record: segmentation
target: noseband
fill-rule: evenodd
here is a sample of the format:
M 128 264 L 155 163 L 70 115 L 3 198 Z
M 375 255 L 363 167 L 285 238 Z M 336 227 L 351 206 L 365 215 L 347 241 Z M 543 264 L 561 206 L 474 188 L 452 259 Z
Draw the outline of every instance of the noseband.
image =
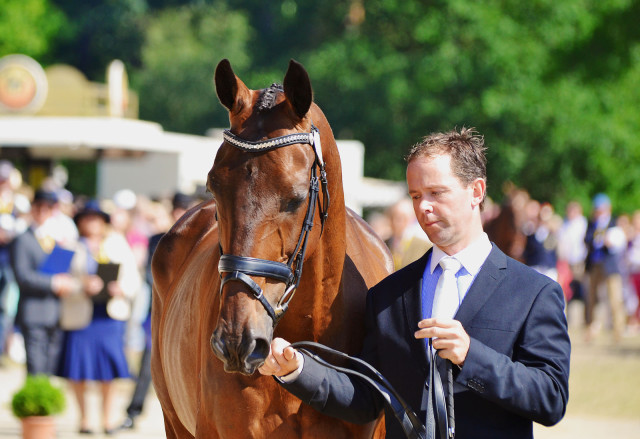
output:
M 250 141 L 244 140 L 235 135 L 229 130 L 223 130 L 223 137 L 226 142 L 239 149 L 249 152 L 261 152 L 296 144 L 308 144 L 312 146 L 315 156 L 311 169 L 309 196 L 309 201 L 306 214 L 298 241 L 294 251 L 286 264 L 281 262 L 273 261 L 250 257 L 224 254 L 221 246 L 218 268 L 221 278 L 220 295 L 224 286 L 227 282 L 235 280 L 245 283 L 270 316 L 275 327 L 286 311 L 294 295 L 300 281 L 309 233 L 312 229 L 320 185 L 323 191 L 323 205 L 320 211 L 322 232 L 328 214 L 329 198 L 325 166 L 322 156 L 322 151 L 319 130 L 312 124 L 311 133 L 297 133 L 259 141 Z M 261 287 L 249 276 L 260 276 L 286 283 L 285 291 L 274 308 L 264 296 Z M 320 179 L 317 175 L 316 167 L 320 168 Z M 222 273 L 228 274 L 223 278 Z

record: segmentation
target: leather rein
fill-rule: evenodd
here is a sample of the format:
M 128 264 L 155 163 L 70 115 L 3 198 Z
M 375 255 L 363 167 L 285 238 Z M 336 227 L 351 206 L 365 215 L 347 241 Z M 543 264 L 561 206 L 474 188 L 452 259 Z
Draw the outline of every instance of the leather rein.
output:
M 323 160 L 319 130 L 312 123 L 311 132 L 298 133 L 257 141 L 248 141 L 240 138 L 227 129 L 223 131 L 224 141 L 237 148 L 249 152 L 262 152 L 296 144 L 310 144 L 314 151 L 315 159 L 311 167 L 311 172 L 307 211 L 298 240 L 296 247 L 287 263 L 244 256 L 225 254 L 220 244 L 220 257 L 218 268 L 221 278 L 220 295 L 225 284 L 230 281 L 239 281 L 245 283 L 270 316 L 275 327 L 286 311 L 300 282 L 309 234 L 313 227 L 313 223 L 320 186 L 323 192 L 323 203 L 320 209 L 321 227 L 321 235 L 328 214 L 329 202 L 329 197 L 325 164 Z M 261 288 L 250 276 L 257 276 L 269 278 L 286 283 L 285 292 L 274 307 L 265 297 Z M 318 178 L 317 167 L 321 171 Z M 223 273 L 227 273 L 226 277 L 222 277 Z

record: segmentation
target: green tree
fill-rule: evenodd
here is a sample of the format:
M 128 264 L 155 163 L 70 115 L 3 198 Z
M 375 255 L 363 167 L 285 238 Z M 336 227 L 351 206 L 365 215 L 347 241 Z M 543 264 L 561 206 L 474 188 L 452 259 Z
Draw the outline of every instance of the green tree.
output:
M 212 6 L 200 5 L 167 8 L 151 18 L 146 33 L 146 43 L 143 49 L 144 67 L 135 73 L 132 80 L 140 95 L 140 118 L 160 122 L 165 129 L 203 135 L 207 129 L 228 125 L 228 114 L 219 103 L 213 85 L 213 73 L 218 62 L 223 58 L 228 58 L 234 66 L 242 70 L 249 65 L 248 45 L 251 33 L 245 16 L 241 13 L 228 10 L 221 2 Z
M 400 159 L 412 144 L 429 131 L 475 125 L 485 136 L 488 147 L 490 195 L 499 199 L 502 182 L 510 180 L 530 191 L 534 197 L 561 204 L 574 197 L 585 200 L 597 191 L 608 190 L 621 207 L 631 208 L 640 194 L 633 184 L 639 171 L 628 169 L 629 160 L 637 159 L 639 127 L 633 122 L 640 98 L 637 82 L 640 64 L 639 28 L 635 23 L 640 15 L 639 3 L 628 0 L 601 2 L 594 0 L 535 0 L 526 4 L 513 0 L 474 2 L 463 1 L 389 0 L 364 4 L 366 17 L 358 26 L 344 26 L 342 32 L 302 58 L 313 79 L 317 100 L 323 106 L 338 136 L 354 136 L 366 144 L 366 174 L 397 179 L 403 178 L 404 164 Z
M 144 38 L 144 19 L 148 10 L 146 0 L 52 0 L 65 14 L 69 23 L 56 38 L 56 44 L 52 51 L 51 56 L 55 62 L 70 64 L 82 71 L 90 80 L 99 81 L 104 80 L 107 65 L 114 59 L 121 59 L 128 68 L 138 68 L 141 63 L 140 53 Z
M 38 59 L 49 51 L 52 37 L 66 24 L 64 15 L 47 0 L 0 0 L 0 56 L 15 53 L 24 54 Z

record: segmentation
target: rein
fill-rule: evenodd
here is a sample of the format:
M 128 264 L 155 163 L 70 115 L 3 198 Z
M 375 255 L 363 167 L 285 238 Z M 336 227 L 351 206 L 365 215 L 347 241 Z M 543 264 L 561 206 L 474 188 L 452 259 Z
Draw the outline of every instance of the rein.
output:
M 291 346 L 312 358 L 323 366 L 362 380 L 382 397 L 386 405 L 400 424 L 405 435 L 409 439 L 455 439 L 455 426 L 453 392 L 453 378 L 452 365 L 451 361 L 446 360 L 448 398 L 445 400 L 443 384 L 436 366 L 436 352 L 432 349 L 431 338 L 429 344 L 429 373 L 425 386 L 425 392 L 428 398 L 427 405 L 427 421 L 425 426 L 411 408 L 402 398 L 382 374 L 365 361 L 315 342 L 304 341 L 294 342 Z M 353 363 L 363 372 L 348 368 L 336 366 L 319 357 L 314 351 L 322 352 Z
M 305 217 L 296 247 L 287 263 L 280 262 L 250 257 L 225 254 L 220 244 L 220 257 L 218 268 L 221 278 L 220 295 L 225 284 L 230 281 L 241 281 L 252 291 L 254 298 L 261 303 L 271 318 L 274 328 L 286 311 L 290 302 L 293 298 L 300 281 L 309 234 L 313 227 L 313 221 L 321 185 L 323 193 L 323 204 L 320 210 L 321 224 L 321 235 L 324 228 L 324 224 L 328 215 L 329 199 L 325 166 L 322 155 L 320 136 L 318 129 L 312 124 L 310 133 L 296 133 L 259 141 L 248 141 L 240 138 L 227 129 L 223 131 L 224 141 L 237 148 L 249 152 L 261 152 L 296 144 L 308 144 L 312 146 L 315 156 L 311 169 L 309 200 Z M 273 307 L 264 296 L 261 287 L 249 276 L 258 276 L 274 279 L 285 283 L 285 293 Z M 320 178 L 317 174 L 316 168 L 320 168 Z M 223 278 L 222 273 L 229 273 Z

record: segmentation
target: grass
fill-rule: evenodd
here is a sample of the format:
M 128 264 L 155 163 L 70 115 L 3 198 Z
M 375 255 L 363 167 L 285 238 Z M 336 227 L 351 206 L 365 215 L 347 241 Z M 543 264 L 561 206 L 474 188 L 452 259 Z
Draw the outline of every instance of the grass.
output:
M 582 416 L 587 417 L 640 419 L 640 333 L 626 337 L 617 345 L 613 344 L 611 335 L 608 331 L 604 331 L 594 340 L 590 343 L 585 343 L 583 331 L 578 328 L 571 328 L 570 333 L 572 344 L 572 350 L 570 380 L 570 397 L 566 415 Z

